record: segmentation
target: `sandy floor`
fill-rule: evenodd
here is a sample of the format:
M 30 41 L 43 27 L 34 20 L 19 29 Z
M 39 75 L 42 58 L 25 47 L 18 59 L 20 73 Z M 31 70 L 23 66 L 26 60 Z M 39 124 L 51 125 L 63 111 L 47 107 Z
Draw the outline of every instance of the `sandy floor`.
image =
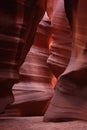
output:
M 87 130 L 87 122 L 81 121 L 64 122 L 62 123 L 47 123 L 43 122 L 43 117 L 8 117 L 10 118 L 6 117 L 1 117 L 0 120 L 0 130 Z

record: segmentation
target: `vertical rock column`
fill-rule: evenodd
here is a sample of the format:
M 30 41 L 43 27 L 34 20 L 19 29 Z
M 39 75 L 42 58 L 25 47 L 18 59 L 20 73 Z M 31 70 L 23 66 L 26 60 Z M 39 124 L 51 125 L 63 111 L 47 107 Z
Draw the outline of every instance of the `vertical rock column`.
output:
M 8 109 L 8 114 L 13 116 L 32 115 L 43 115 L 46 109 L 53 94 L 53 90 L 51 82 L 52 78 L 52 75 L 48 67 L 47 62 L 46 62 L 49 55 L 49 40 L 51 33 L 50 22 L 46 14 L 45 14 L 44 18 L 43 18 L 38 27 L 37 30 L 33 46 L 31 48 L 29 53 L 28 53 L 24 63 L 21 67 L 20 72 L 20 82 L 14 85 L 13 90 L 15 101 Z
M 50 52 L 51 52 L 50 56 L 49 56 L 47 61 L 51 70 L 56 77 L 58 77 L 62 72 L 63 74 L 63 72 L 67 66 L 68 62 L 69 62 L 71 53 L 72 45 L 72 35 L 69 23 L 65 13 L 64 5 L 64 1 L 62 0 L 57 0 L 59 1 L 54 1 L 54 4 L 53 11 L 50 16 L 51 17 L 52 31 L 52 37 L 53 41 L 51 46 L 50 48 Z M 49 9 L 48 10 L 48 14 L 50 14 Z
M 72 0 L 69 2 L 66 0 L 65 1 L 65 4 L 67 8 L 69 6 L 68 10 L 69 15 L 67 14 L 69 18 L 70 22 L 72 26 L 73 36 L 73 40 L 72 51 L 69 64 L 68 65 L 64 72 L 65 73 L 62 73 L 56 85 L 56 89 L 51 103 L 49 107 L 47 112 L 46 112 L 44 120 L 47 121 L 62 121 L 81 120 L 86 120 L 87 122 L 87 75 L 87 59 L 86 61 L 87 55 L 87 14 L 86 16 L 87 8 L 87 0 L 78 0 Z M 71 11 L 71 12 L 69 11 L 70 9 Z M 70 14 L 70 18 L 69 16 Z M 68 5 L 67 4 L 68 2 Z M 73 6 L 70 6 L 71 5 Z

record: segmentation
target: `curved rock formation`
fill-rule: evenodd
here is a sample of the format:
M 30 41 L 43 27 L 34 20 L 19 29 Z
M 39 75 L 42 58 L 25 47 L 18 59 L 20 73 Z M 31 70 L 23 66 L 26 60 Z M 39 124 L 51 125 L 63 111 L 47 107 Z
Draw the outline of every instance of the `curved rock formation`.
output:
M 13 101 L 12 90 L 12 88 L 13 84 L 19 81 L 19 69 L 21 64 L 23 63 L 27 53 L 29 50 L 33 41 L 37 26 L 37 25 L 41 19 L 44 14 L 45 10 L 45 0 L 37 0 L 39 1 L 31 0 L 1 0 L 0 3 L 0 113 L 4 111 L 5 107 Z
M 50 100 L 53 95 L 53 90 L 51 80 L 52 82 L 52 75 L 48 67 L 47 63 L 47 59 L 49 55 L 49 41 L 51 33 L 50 22 L 48 16 L 45 14 L 44 18 L 42 20 L 39 24 L 35 37 L 34 43 L 30 50 L 30 52 L 28 53 L 26 58 L 25 61 L 21 67 L 20 72 L 20 82 L 14 85 L 13 90 L 15 101 L 7 110 L 7 115 L 12 116 L 35 115 L 43 115 L 46 110 Z

